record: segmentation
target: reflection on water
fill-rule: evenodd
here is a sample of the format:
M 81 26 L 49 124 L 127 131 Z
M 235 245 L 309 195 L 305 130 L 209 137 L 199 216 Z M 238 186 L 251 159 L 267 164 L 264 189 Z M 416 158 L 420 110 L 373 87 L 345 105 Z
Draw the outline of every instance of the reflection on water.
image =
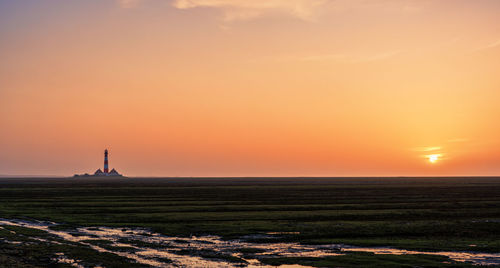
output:
M 315 257 L 336 256 L 355 251 L 371 252 L 377 254 L 418 254 L 441 255 L 446 256 L 453 260 L 483 265 L 500 264 L 500 254 L 495 254 L 464 252 L 428 252 L 414 251 L 386 248 L 371 248 L 342 245 L 303 245 L 296 243 L 254 243 L 248 242 L 243 239 L 226 241 L 217 236 L 169 237 L 143 229 L 97 227 L 87 227 L 69 231 L 52 230 L 48 228 L 57 224 L 49 222 L 34 222 L 0 219 L 0 225 L 13 225 L 42 230 L 52 234 L 67 241 L 79 243 L 88 246 L 97 251 L 111 253 L 132 259 L 139 263 L 159 267 L 266 267 L 258 259 L 265 257 Z M 76 267 L 82 267 L 77 260 L 68 259 L 63 255 L 58 255 L 57 260 L 62 263 L 66 263 Z M 305 267 L 298 265 L 288 265 L 283 267 Z M 103 245 L 102 241 L 108 242 Z
M 65 256 L 64 253 L 56 253 L 56 260 L 59 264 L 60 263 L 68 264 L 74 267 L 81 268 L 85 268 L 84 266 L 79 264 L 77 260 L 72 259 Z

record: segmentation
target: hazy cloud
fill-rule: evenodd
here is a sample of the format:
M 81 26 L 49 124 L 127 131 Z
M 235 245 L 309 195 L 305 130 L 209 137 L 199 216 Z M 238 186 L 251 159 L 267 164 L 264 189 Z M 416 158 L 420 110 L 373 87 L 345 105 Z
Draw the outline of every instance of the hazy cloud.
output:
M 217 9 L 222 11 L 225 21 L 249 20 L 272 14 L 280 14 L 298 18 L 302 20 L 309 21 L 314 21 L 320 12 L 326 10 L 333 12 L 340 12 L 353 9 L 367 8 L 372 9 L 388 9 L 397 12 L 414 12 L 422 9 L 423 0 L 373 0 L 369 1 L 363 0 L 171 0 L 172 6 L 178 9 L 211 8 Z M 145 0 L 116 0 L 122 8 L 132 8 Z
M 357 55 L 344 53 L 342 54 L 331 54 L 313 55 L 297 58 L 294 60 L 307 61 L 336 61 L 346 63 L 359 63 L 376 61 L 388 59 L 396 56 L 402 53 L 404 50 L 393 50 L 391 51 L 382 52 L 370 55 Z
M 392 51 L 388 51 L 373 55 L 368 56 L 366 57 L 362 57 L 357 60 L 357 62 L 366 62 L 382 60 L 394 57 L 402 53 L 402 50 L 394 50 Z
M 327 61 L 331 60 L 338 61 L 352 61 L 353 56 L 346 54 L 324 54 L 322 55 L 314 55 L 298 58 L 298 60 L 305 61 Z
M 468 142 L 469 140 L 465 138 L 456 138 L 448 140 L 449 143 L 461 143 Z
M 499 39 L 496 41 L 481 47 L 478 48 L 474 51 L 480 51 L 494 48 L 499 47 L 500 47 L 500 39 Z
M 306 20 L 313 20 L 317 10 L 332 0 L 175 0 L 173 4 L 177 8 L 181 9 L 204 8 L 215 8 L 223 10 L 224 14 L 224 20 L 228 21 L 241 20 L 246 20 L 262 16 L 271 13 L 280 13 Z
M 412 149 L 412 150 L 420 152 L 430 152 L 439 151 L 443 148 L 442 147 L 436 146 L 432 147 L 417 147 Z
M 140 0 L 117 0 L 118 4 L 123 8 L 132 8 L 136 6 L 142 1 Z
M 440 160 L 447 159 L 448 159 L 447 154 L 444 153 L 443 147 L 437 146 L 429 146 L 427 147 L 420 147 L 412 148 L 412 151 L 418 152 L 419 156 L 420 157 L 428 159 L 431 163 L 434 163 Z

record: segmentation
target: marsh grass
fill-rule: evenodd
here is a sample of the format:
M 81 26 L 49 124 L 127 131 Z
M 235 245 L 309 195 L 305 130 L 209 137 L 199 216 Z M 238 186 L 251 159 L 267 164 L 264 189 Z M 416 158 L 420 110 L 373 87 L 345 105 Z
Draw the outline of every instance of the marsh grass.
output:
M 317 244 L 330 243 L 342 243 L 363 246 L 390 246 L 410 250 L 500 252 L 500 178 L 358 178 L 320 179 L 316 178 L 232 179 L 227 178 L 195 179 L 131 179 L 91 181 L 69 178 L 65 179 L 0 179 L 0 216 L 6 218 L 48 220 L 63 224 L 51 228 L 67 230 L 78 226 L 141 227 L 170 236 L 219 235 L 226 239 L 239 238 L 246 235 L 263 234 L 270 232 L 295 232 L 299 234 L 264 237 L 249 239 L 258 242 L 270 242 L 285 241 Z M 380 261 L 387 257 L 380 256 L 350 255 L 344 258 L 368 258 Z M 402 258 L 408 261 L 435 261 L 434 257 L 427 258 L 406 256 Z M 26 230 L 21 230 L 26 240 L 31 236 L 43 236 Z M 0 229 L 0 235 L 10 237 L 5 229 Z
M 354 267 L 364 267 L 371 268 L 385 267 L 387 268 L 416 267 L 478 267 L 470 264 L 451 261 L 446 257 L 439 256 L 419 255 L 378 255 L 370 253 L 360 252 L 355 252 L 344 255 L 319 258 L 266 258 L 261 260 L 263 263 L 276 266 L 287 264 L 297 264 L 316 267 L 343 267 L 347 268 Z

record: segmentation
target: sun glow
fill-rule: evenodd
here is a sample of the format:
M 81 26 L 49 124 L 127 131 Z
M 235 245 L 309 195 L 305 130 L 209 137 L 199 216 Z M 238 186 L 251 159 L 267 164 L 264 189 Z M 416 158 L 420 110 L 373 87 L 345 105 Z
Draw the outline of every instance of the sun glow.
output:
M 500 124 L 493 124 L 500 116 L 499 101 L 500 37 L 500 0 L 469 1 L 389 0 L 172 0 L 164 1 L 124 0 L 63 1 L 57 0 L 35 1 L 0 0 L 0 175 L 45 175 L 70 176 L 100 164 L 101 149 L 108 147 L 113 153 L 111 165 L 128 176 L 179 177 L 236 177 L 453 176 L 471 175 L 492 176 L 500 174 Z
M 431 154 L 433 155 L 429 155 L 425 156 L 427 157 L 429 162 L 433 164 L 437 163 L 440 160 L 441 154 Z

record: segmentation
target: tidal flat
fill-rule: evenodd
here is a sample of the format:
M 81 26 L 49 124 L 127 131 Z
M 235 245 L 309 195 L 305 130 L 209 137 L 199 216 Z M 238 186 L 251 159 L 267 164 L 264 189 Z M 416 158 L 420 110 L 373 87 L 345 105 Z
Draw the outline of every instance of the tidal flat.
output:
M 0 265 L 11 267 L 222 267 L 264 267 L 268 266 L 297 267 L 469 267 L 500 266 L 500 178 L 462 178 L 122 178 L 118 179 L 74 178 L 0 178 Z

